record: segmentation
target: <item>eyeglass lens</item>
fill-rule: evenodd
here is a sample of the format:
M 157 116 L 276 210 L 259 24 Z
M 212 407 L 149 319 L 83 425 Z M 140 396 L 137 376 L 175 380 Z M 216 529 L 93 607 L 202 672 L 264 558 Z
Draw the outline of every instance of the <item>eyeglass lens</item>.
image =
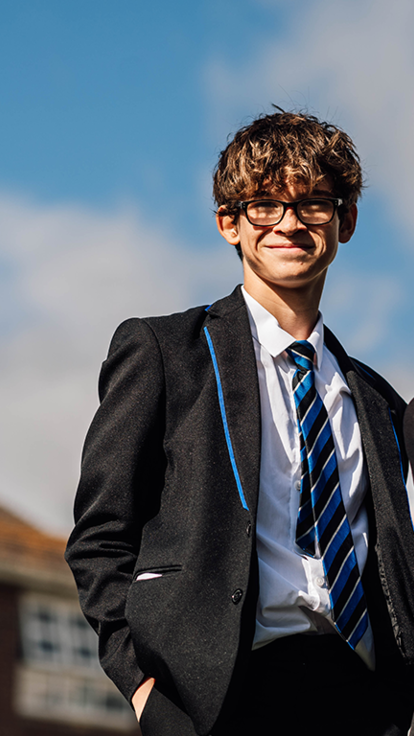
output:
M 333 218 L 335 203 L 327 199 L 310 199 L 308 200 L 303 200 L 296 205 L 296 210 L 298 218 L 305 224 L 312 224 L 314 225 L 327 223 Z M 251 223 L 262 226 L 276 224 L 283 218 L 284 210 L 283 204 L 270 200 L 263 200 L 249 203 L 247 207 L 246 213 Z

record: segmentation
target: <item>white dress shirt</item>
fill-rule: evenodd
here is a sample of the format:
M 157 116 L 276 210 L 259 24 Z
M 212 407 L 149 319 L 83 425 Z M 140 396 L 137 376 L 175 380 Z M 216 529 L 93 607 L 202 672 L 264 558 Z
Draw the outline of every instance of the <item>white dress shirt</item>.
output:
M 277 638 L 299 633 L 332 631 L 331 607 L 321 558 L 308 556 L 296 545 L 295 536 L 300 497 L 300 483 L 301 471 L 299 437 L 292 383 L 296 367 L 285 351 L 295 338 L 283 330 L 275 318 L 242 287 L 242 291 L 247 305 L 256 357 L 260 393 L 262 430 L 260 484 L 257 518 L 257 545 L 260 587 L 254 643 L 252 648 L 258 648 Z M 334 441 L 342 495 L 353 537 L 356 555 L 361 576 L 366 562 L 368 549 L 368 521 L 363 501 L 368 484 L 359 426 L 351 394 L 334 356 L 323 343 L 323 320 L 320 314 L 317 324 L 308 339 L 315 349 L 315 386 L 327 410 Z M 372 635 L 369 626 L 364 645 L 356 649 L 369 666 L 373 666 Z

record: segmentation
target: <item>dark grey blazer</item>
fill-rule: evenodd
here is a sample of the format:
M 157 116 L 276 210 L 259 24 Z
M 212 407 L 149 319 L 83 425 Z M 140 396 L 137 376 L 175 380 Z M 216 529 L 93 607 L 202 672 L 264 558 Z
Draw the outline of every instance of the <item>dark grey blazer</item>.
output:
M 255 529 L 260 463 L 260 406 L 255 357 L 245 304 L 239 286 L 232 294 L 211 306 L 165 317 L 127 320 L 116 332 L 100 376 L 100 405 L 85 442 L 81 478 L 75 505 L 76 525 L 68 544 L 67 559 L 74 572 L 84 613 L 99 635 L 102 666 L 129 700 L 145 674 L 156 677 L 156 685 L 143 714 L 150 724 L 152 709 L 171 723 L 172 713 L 188 713 L 198 734 L 208 734 L 216 720 L 230 685 L 234 690 L 251 648 L 258 588 Z M 352 392 L 358 416 L 371 485 L 368 505 L 371 522 L 370 554 L 363 580 L 380 663 L 414 663 L 414 537 L 403 476 L 408 468 L 401 441 L 405 403 L 383 379 L 369 369 L 350 359 L 327 328 L 324 341 L 337 358 Z M 154 726 L 146 731 L 151 736 L 171 732 Z M 136 580 L 142 572 L 156 573 L 160 577 Z

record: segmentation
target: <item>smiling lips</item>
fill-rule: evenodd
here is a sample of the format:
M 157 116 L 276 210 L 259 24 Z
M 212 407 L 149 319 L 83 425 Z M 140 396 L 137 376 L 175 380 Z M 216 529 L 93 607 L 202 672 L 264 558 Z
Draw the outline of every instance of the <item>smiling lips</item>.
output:
M 290 243 L 272 244 L 267 244 L 263 247 L 274 249 L 310 249 L 315 246 L 312 244 L 296 243 L 292 243 L 288 242 Z

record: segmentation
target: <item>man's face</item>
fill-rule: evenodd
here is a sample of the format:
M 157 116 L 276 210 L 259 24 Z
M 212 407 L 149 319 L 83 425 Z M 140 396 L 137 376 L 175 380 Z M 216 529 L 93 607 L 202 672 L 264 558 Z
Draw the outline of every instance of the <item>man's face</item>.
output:
M 320 225 L 304 225 L 297 217 L 292 209 L 287 209 L 283 218 L 277 225 L 263 227 L 250 224 L 244 212 L 241 212 L 236 223 L 229 218 L 218 216 L 218 224 L 221 234 L 234 245 L 239 241 L 243 256 L 243 264 L 246 288 L 253 286 L 254 290 L 265 285 L 274 288 L 301 289 L 309 284 L 321 289 L 329 266 L 335 258 L 339 242 L 346 242 L 352 236 L 356 221 L 356 207 L 355 205 L 340 224 L 337 211 L 331 223 Z M 334 197 L 329 181 L 325 179 L 311 192 L 302 185 L 293 181 L 280 191 L 269 188 L 257 195 L 261 198 L 275 199 L 288 202 L 310 197 Z

